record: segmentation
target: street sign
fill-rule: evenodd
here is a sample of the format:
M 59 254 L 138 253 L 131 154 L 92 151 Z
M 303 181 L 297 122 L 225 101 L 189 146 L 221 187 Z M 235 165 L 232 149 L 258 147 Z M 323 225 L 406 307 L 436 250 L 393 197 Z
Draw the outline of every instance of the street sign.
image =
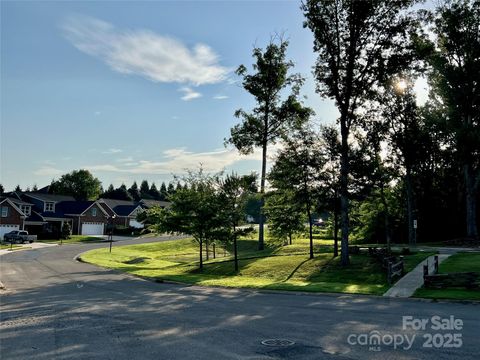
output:
M 413 220 L 413 228 L 416 229 L 417 229 L 417 220 Z

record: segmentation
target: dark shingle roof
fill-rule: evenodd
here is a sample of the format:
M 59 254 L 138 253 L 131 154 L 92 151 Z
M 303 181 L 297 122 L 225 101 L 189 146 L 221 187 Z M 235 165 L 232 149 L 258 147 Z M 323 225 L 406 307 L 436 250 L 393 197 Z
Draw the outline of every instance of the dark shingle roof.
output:
M 109 216 L 114 215 L 114 211 L 104 203 L 100 202 L 98 203 L 99 205 Z
M 107 204 L 109 207 L 113 209 L 115 207 L 121 205 L 135 205 L 135 201 L 125 200 L 109 199 L 105 198 L 101 198 L 100 200 L 99 198 L 99 202 L 103 202 Z
M 120 200 L 112 199 L 102 199 L 104 198 L 98 200 L 101 204 L 103 202 L 114 211 L 116 215 L 121 216 L 127 216 L 140 204 L 138 204 L 133 201 Z
M 49 202 L 71 201 L 75 201 L 75 198 L 71 196 L 64 195 L 48 194 L 37 192 L 24 192 L 23 195 L 44 201 Z
M 62 212 L 59 212 L 57 211 L 55 212 L 38 212 L 38 214 L 45 218 L 55 218 L 65 219 L 69 218 Z
M 20 200 L 17 198 L 12 197 L 8 197 L 8 199 L 14 203 L 14 204 L 18 206 L 21 205 L 30 205 L 30 206 L 34 205 L 34 204 Z
M 55 210 L 60 213 L 67 214 L 81 214 L 87 209 L 95 202 L 93 201 L 63 201 L 59 203 L 56 206 Z
M 127 216 L 134 210 L 139 206 L 135 204 L 132 205 L 119 205 L 117 206 L 113 209 L 117 215 L 122 216 Z
M 25 221 L 30 222 L 42 222 L 44 221 L 43 217 L 38 214 L 39 213 L 33 212 L 32 211 L 31 215 L 26 218 Z

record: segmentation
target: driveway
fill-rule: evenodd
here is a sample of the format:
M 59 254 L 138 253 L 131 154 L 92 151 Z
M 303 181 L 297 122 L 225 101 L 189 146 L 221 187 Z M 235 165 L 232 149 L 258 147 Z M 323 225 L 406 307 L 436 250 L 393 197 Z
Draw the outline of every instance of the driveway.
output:
M 476 359 L 480 350 L 478 335 L 480 331 L 480 304 L 436 303 L 412 299 L 396 299 L 368 296 L 264 292 L 154 283 L 75 261 L 77 254 L 92 248 L 109 246 L 100 244 L 67 245 L 17 252 L 1 257 L 0 278 L 7 288 L 1 296 L 0 356 L 4 359 L 156 359 L 437 359 Z M 435 330 L 431 328 L 433 315 L 444 319 L 452 319 L 457 328 L 452 330 Z M 412 316 L 419 321 L 427 319 L 425 330 L 413 331 L 410 322 L 402 329 L 402 316 Z M 287 339 L 296 343 L 289 346 L 265 346 L 261 342 L 267 339 Z M 368 340 L 371 334 L 380 334 L 380 344 L 368 346 Z M 461 343 L 452 341 L 447 334 L 460 334 Z M 130 244 L 140 240 L 124 240 L 121 244 Z M 157 238 L 144 241 L 166 240 Z M 365 338 L 367 345 L 362 345 Z

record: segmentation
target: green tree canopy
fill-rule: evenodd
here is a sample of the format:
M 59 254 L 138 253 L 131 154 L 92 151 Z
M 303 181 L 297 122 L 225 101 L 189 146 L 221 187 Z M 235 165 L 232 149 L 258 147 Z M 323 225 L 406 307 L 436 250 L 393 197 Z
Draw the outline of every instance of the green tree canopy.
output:
M 101 194 L 100 198 L 106 198 L 110 199 L 123 200 L 129 201 L 133 200 L 130 194 L 127 189 L 125 184 L 123 184 L 118 188 L 115 189 L 112 184 L 111 184 L 107 190 Z
M 285 244 L 292 244 L 292 237 L 296 234 L 305 231 L 305 214 L 304 207 L 299 204 L 292 190 L 285 189 L 281 191 L 276 191 L 268 193 L 266 197 L 265 210 L 270 232 L 276 239 L 281 240 Z
M 165 182 L 162 182 L 159 192 L 160 192 L 160 200 L 164 201 L 165 200 L 166 200 L 168 195 L 167 188 Z
M 182 180 L 190 185 L 187 189 L 183 188 L 169 195 L 170 207 L 160 212 L 156 209 L 157 215 L 157 229 L 161 232 L 178 233 L 190 234 L 199 245 L 199 269 L 203 270 L 203 245 L 206 244 L 208 249 L 208 243 L 222 237 L 220 233 L 224 231 L 224 222 L 222 218 L 222 210 L 216 190 L 218 182 L 218 177 L 205 174 L 201 168 L 197 173 L 191 173 Z M 147 209 L 147 213 L 151 212 Z
M 59 180 L 53 181 L 50 186 L 49 191 L 54 194 L 69 195 L 78 200 L 96 200 L 101 193 L 101 184 L 100 180 L 92 175 L 88 170 L 81 169 L 79 170 L 75 170 L 67 174 L 61 176 Z
M 130 188 L 129 187 L 128 192 L 133 200 L 138 201 L 140 200 L 140 192 L 136 181 L 134 181 Z
M 430 66 L 429 79 L 432 89 L 431 96 L 435 97 L 433 101 L 443 115 L 444 128 L 451 145 L 455 148 L 458 161 L 462 169 L 465 189 L 465 211 L 466 235 L 471 238 L 478 238 L 477 215 L 477 202 L 480 185 L 480 27 L 480 2 L 476 0 L 453 0 L 446 2 L 436 9 L 433 20 L 433 32 L 435 36 L 434 42 L 425 36 L 421 48 Z
M 157 200 L 161 200 L 161 195 L 154 182 L 153 181 L 150 187 L 149 192 L 150 193 L 148 193 L 152 199 Z
M 150 189 L 150 187 L 147 180 L 143 180 L 141 183 L 140 188 L 140 197 L 143 199 L 151 199 L 151 197 L 149 193 Z
M 341 141 L 340 158 L 341 160 L 340 181 L 342 243 L 341 259 L 343 265 L 349 264 L 348 247 L 349 223 L 349 195 L 348 186 L 350 170 L 350 157 L 351 146 L 349 142 L 351 129 L 356 123 L 358 110 L 375 95 L 378 86 L 388 80 L 392 75 L 400 72 L 411 63 L 416 55 L 408 40 L 410 33 L 417 25 L 413 17 L 404 12 L 418 0 L 378 1 L 334 0 L 306 0 L 302 6 L 306 20 L 304 26 L 309 28 L 315 37 L 313 47 L 318 56 L 314 71 L 317 82 L 317 92 L 323 97 L 333 99 L 340 113 L 339 117 Z
M 256 107 L 250 112 L 240 109 L 235 112 L 235 117 L 240 118 L 242 122 L 232 127 L 230 138 L 226 140 L 226 144 L 232 144 L 243 154 L 249 154 L 257 147 L 262 148 L 262 166 L 260 184 L 261 204 L 263 208 L 264 201 L 263 196 L 265 190 L 266 168 L 268 145 L 276 142 L 278 138 L 290 129 L 300 125 L 308 120 L 313 111 L 303 105 L 299 97 L 300 88 L 304 80 L 299 74 L 289 74 L 290 69 L 294 66 L 293 62 L 286 59 L 286 54 L 288 42 L 280 39 L 278 43 L 271 41 L 264 50 L 257 47 L 252 51 L 255 61 L 253 65 L 254 74 L 249 74 L 245 65 L 240 65 L 235 73 L 243 78 L 242 85 L 255 99 Z M 264 249 L 264 219 L 261 213 L 259 225 L 259 250 Z M 287 92 L 289 92 L 285 99 L 281 96 Z
M 244 235 L 253 230 L 253 228 L 238 228 L 244 216 L 244 209 L 248 195 L 256 192 L 256 180 L 257 176 L 255 174 L 240 176 L 233 173 L 220 181 L 219 201 L 221 205 L 221 216 L 225 231 L 221 232 L 224 242 L 232 242 L 234 251 L 234 266 L 236 273 L 239 269 L 238 260 L 238 256 L 237 241 L 238 237 Z
M 306 126 L 291 133 L 285 139 L 283 148 L 279 154 L 269 174 L 269 180 L 273 188 L 281 192 L 286 192 L 291 194 L 290 199 L 303 208 L 309 224 L 310 252 L 310 258 L 314 258 L 313 249 L 313 219 L 312 214 L 316 207 L 316 200 L 321 181 L 321 175 L 320 171 L 323 167 L 325 163 L 325 157 L 319 146 L 320 141 L 317 135 Z M 287 194 L 284 194 L 284 200 L 288 199 Z

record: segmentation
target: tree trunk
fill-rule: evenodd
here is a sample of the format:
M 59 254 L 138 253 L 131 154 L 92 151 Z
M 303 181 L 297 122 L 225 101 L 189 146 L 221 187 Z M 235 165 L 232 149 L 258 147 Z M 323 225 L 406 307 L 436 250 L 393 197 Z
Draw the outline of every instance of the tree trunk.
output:
M 338 195 L 336 191 L 335 190 L 334 207 L 334 255 L 332 256 L 337 257 L 338 255 L 338 232 L 339 228 L 338 219 Z
M 292 234 L 289 234 L 289 244 L 292 245 Z
M 202 239 L 200 239 L 199 244 L 200 251 L 199 252 L 199 269 L 201 273 L 203 270 L 203 243 Z
M 349 153 L 348 138 L 349 132 L 346 123 L 346 115 L 341 120 L 341 157 L 340 180 L 341 220 L 341 231 L 342 235 L 341 242 L 341 262 L 342 266 L 346 266 L 350 263 L 348 251 L 349 225 L 349 210 L 348 187 L 349 161 Z
M 407 213 L 408 229 L 408 233 L 409 245 L 412 246 L 416 245 L 416 237 L 414 225 L 414 199 L 412 181 L 411 171 L 409 166 L 407 164 L 406 169 L 406 173 L 405 180 L 407 200 Z
M 388 252 L 391 252 L 391 238 L 390 233 L 389 216 L 388 205 L 385 196 L 383 183 L 380 187 L 381 199 L 382 203 L 384 207 L 384 219 L 385 233 L 387 248 Z
M 470 164 L 465 164 L 464 167 L 465 184 L 466 192 L 466 234 L 468 238 L 478 239 L 477 216 L 477 190 L 475 184 L 476 180 Z
M 260 193 L 261 195 L 259 227 L 259 237 L 258 250 L 264 250 L 264 220 L 265 222 L 264 214 L 264 210 L 263 212 L 265 201 L 264 202 L 265 184 L 266 172 L 267 152 L 267 145 L 266 138 L 262 147 L 262 165 L 261 180 Z
M 307 213 L 309 224 L 309 255 L 310 259 L 313 259 L 314 257 L 313 246 L 313 223 L 311 214 L 310 205 L 309 201 L 307 201 Z
M 235 230 L 235 226 L 233 227 L 234 231 L 234 237 L 233 241 L 234 251 L 234 262 L 235 272 L 238 272 L 239 268 L 238 259 L 237 242 L 237 238 Z
M 213 259 L 216 259 L 216 247 L 215 243 L 212 244 L 213 250 Z
M 313 243 L 313 232 L 312 228 L 313 226 L 312 222 L 311 215 L 309 215 L 309 231 L 310 249 L 310 255 L 309 253 L 310 259 L 312 259 L 314 258 Z

